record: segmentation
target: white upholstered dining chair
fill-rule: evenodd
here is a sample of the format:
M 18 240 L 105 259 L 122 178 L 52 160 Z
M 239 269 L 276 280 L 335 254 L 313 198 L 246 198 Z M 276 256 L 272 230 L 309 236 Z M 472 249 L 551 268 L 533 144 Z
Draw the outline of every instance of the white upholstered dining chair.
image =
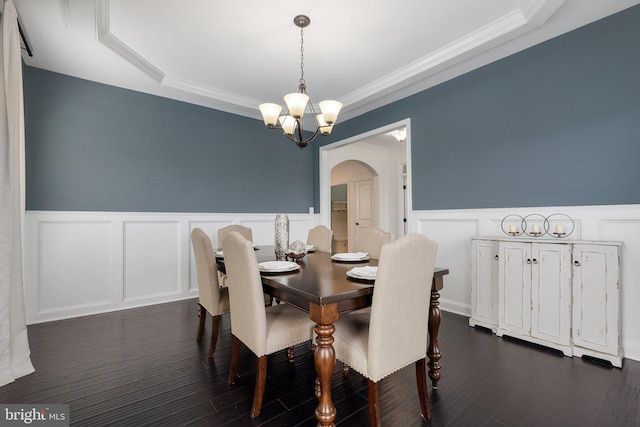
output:
M 222 251 L 222 243 L 227 234 L 233 231 L 235 231 L 242 235 L 243 237 L 253 243 L 252 234 L 252 229 L 238 224 L 232 224 L 227 226 L 220 228 L 217 233 L 218 243 L 218 249 Z
M 368 405 L 371 426 L 381 426 L 379 397 L 379 384 L 380 380 L 410 364 L 415 363 L 417 384 L 422 415 L 427 419 L 431 418 L 427 384 L 426 365 L 428 326 L 431 287 L 438 244 L 419 234 L 408 234 L 382 248 L 374 288 L 371 310 L 362 310 L 344 315 L 335 323 L 334 342 L 336 357 L 368 379 Z
M 389 232 L 385 231 L 378 227 L 371 227 L 367 228 L 357 228 L 356 231 L 353 247 L 353 252 L 367 252 L 371 258 L 378 259 L 380 256 L 382 246 L 392 242 L 393 240 L 393 235 Z
M 211 342 L 209 348 L 208 357 L 213 358 L 218 337 L 220 320 L 221 315 L 229 311 L 230 307 L 229 302 L 229 297 L 227 289 L 219 286 L 215 256 L 209 236 L 199 228 L 194 228 L 191 233 L 191 238 L 196 266 L 199 298 L 198 303 L 200 317 L 197 336 L 197 341 L 200 342 L 204 332 L 207 312 L 211 314 L 212 318 L 212 325 Z
M 252 229 L 238 224 L 232 224 L 219 229 L 218 229 L 217 233 L 218 243 L 218 250 L 222 250 L 222 242 L 228 233 L 235 231 L 241 234 L 243 237 L 251 242 L 253 241 L 252 236 Z M 227 287 L 227 275 L 221 272 L 218 272 L 218 279 L 222 287 Z
M 315 246 L 315 250 L 323 252 L 331 252 L 333 236 L 333 231 L 327 227 L 323 225 L 319 225 L 309 230 L 307 239 L 306 244 Z
M 244 343 L 258 358 L 253 402 L 251 412 L 251 418 L 257 417 L 260 413 L 266 381 L 267 367 L 267 355 L 274 353 L 310 339 L 310 330 L 315 327 L 308 314 L 288 304 L 265 307 L 264 303 L 261 277 L 255 253 L 251 243 L 237 232 L 230 232 L 222 242 L 230 292 L 232 347 L 231 367 L 228 378 L 229 386 L 235 382 L 240 353 L 240 342 Z

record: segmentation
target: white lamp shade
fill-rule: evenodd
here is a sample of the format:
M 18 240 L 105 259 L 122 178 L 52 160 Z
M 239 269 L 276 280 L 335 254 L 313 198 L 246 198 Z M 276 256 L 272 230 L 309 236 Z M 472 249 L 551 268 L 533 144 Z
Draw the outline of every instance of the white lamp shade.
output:
M 278 120 L 278 117 L 282 109 L 282 106 L 277 104 L 271 103 L 265 103 L 258 105 L 261 112 L 265 125 L 272 127 L 276 125 Z
M 322 114 L 318 114 L 316 117 L 317 124 L 320 132 L 323 135 L 328 135 L 332 132 L 333 125 L 328 125 L 324 119 Z
M 342 107 L 342 103 L 338 101 L 332 100 L 326 100 L 319 103 L 319 104 L 324 120 L 327 124 L 331 125 L 336 122 L 339 113 Z
M 309 100 L 309 96 L 303 93 L 290 93 L 286 95 L 285 94 L 284 99 L 288 108 L 289 114 L 294 118 L 298 119 L 303 117 L 306 106 Z
M 284 133 L 287 135 L 293 135 L 294 132 L 296 127 L 296 120 L 290 115 L 283 115 L 279 117 L 279 120 Z

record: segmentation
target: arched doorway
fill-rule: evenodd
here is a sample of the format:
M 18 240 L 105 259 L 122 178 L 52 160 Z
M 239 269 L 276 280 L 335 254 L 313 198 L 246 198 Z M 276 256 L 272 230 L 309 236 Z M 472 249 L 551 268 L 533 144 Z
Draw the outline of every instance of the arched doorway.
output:
M 334 234 L 334 245 L 333 252 L 341 252 L 352 251 L 352 243 L 354 239 L 356 228 L 361 227 L 379 226 L 379 213 L 378 204 L 379 184 L 377 172 L 369 165 L 357 160 L 347 160 L 338 164 L 331 169 L 331 228 Z
M 320 219 L 322 224 L 331 226 L 331 198 L 332 170 L 338 164 L 351 160 L 364 164 L 373 171 L 377 184 L 376 192 L 377 225 L 391 232 L 396 238 L 403 235 L 408 231 L 405 226 L 409 220 L 411 201 L 410 119 L 406 119 L 320 148 Z M 392 132 L 399 129 L 406 129 L 406 136 L 401 142 L 391 136 Z

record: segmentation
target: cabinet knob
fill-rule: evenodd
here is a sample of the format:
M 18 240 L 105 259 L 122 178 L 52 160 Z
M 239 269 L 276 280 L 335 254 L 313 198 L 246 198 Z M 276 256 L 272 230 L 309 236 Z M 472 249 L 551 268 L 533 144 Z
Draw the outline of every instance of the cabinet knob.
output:
M 531 259 L 527 258 L 529 259 L 526 260 L 527 264 L 531 264 Z
M 537 264 L 538 262 L 538 260 L 534 258 L 532 261 L 533 261 L 533 264 Z
M 495 260 L 498 260 L 499 258 L 500 257 L 496 254 L 494 257 Z
M 574 266 L 578 267 L 582 265 L 581 264 L 580 261 L 576 260 L 574 262 Z

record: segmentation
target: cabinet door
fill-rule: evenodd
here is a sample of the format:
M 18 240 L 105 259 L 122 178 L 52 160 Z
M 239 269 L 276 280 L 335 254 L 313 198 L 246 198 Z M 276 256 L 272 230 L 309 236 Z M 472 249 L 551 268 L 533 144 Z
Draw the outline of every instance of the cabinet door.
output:
M 499 328 L 503 330 L 528 335 L 530 331 L 531 311 L 531 247 L 530 243 L 510 242 L 499 242 Z
M 531 336 L 547 341 L 568 346 L 571 342 L 571 247 L 567 244 L 542 244 L 532 243 L 531 259 L 532 289 L 531 288 L 532 303 Z
M 471 318 L 468 323 L 472 326 L 478 325 L 490 328 L 494 331 L 498 324 L 498 246 L 497 241 L 481 240 L 472 240 L 471 283 L 472 294 L 471 297 Z
M 618 246 L 604 246 L 598 245 L 576 244 L 573 251 L 573 323 L 574 327 L 573 338 L 574 345 L 610 354 L 617 355 L 619 351 L 619 259 Z

